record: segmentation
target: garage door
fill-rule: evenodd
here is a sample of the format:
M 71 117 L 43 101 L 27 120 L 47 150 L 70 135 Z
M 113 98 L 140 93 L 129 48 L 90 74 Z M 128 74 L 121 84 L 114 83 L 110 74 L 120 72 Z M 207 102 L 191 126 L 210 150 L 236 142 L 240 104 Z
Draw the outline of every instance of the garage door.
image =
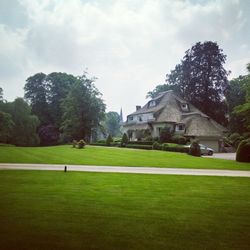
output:
M 200 140 L 200 141 L 199 143 L 211 148 L 215 151 L 213 152 L 218 152 L 219 150 L 219 145 L 217 140 Z

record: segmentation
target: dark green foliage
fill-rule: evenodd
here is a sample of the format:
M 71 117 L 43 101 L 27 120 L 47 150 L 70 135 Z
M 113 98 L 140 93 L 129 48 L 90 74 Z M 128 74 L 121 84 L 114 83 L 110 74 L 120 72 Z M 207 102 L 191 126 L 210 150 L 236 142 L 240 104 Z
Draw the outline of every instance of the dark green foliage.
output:
M 173 143 L 185 145 L 187 141 L 185 137 L 180 135 L 176 135 L 172 136 L 171 140 Z
M 6 114 L 2 116 L 4 123 L 5 121 L 4 129 L 2 132 L 7 142 L 19 146 L 35 146 L 39 145 L 39 138 L 36 132 L 38 127 L 39 123 L 37 116 L 31 114 L 31 109 L 27 103 L 21 98 L 17 98 L 13 102 L 5 103 L 1 103 L 0 109 Z
M 172 146 L 166 143 L 162 144 L 162 150 L 165 151 L 174 152 L 187 153 L 189 152 L 189 148 L 186 148 L 182 146 Z
M 153 149 L 152 148 L 152 146 L 150 145 L 134 144 L 128 144 L 127 143 L 126 148 L 144 149 L 149 150 Z
M 14 123 L 10 114 L 0 111 L 0 142 L 4 143 L 8 143 L 11 139 L 13 131 L 14 125 Z
M 198 141 L 193 141 L 191 144 L 190 148 L 188 153 L 193 156 L 201 157 L 199 156 L 201 156 L 201 152 L 200 147 Z
M 70 91 L 67 96 L 62 102 L 62 108 L 64 113 L 63 118 L 63 122 L 61 128 L 65 136 L 71 138 L 70 142 L 73 138 L 78 140 L 84 138 L 89 142 L 91 134 L 93 128 L 97 128 L 104 117 L 105 105 L 102 100 L 100 92 L 97 90 L 93 84 L 94 79 L 88 79 L 86 75 L 82 75 L 84 76 L 79 77 L 77 82 L 73 84 Z
M 113 141 L 113 139 L 111 135 L 109 134 L 106 140 L 106 146 L 111 146 L 111 144 Z
M 129 140 L 127 135 L 125 132 L 122 137 L 121 144 L 122 147 L 126 146 L 126 144 L 127 144 Z
M 226 104 L 223 98 L 228 86 L 228 82 L 227 77 L 229 73 L 224 69 L 223 65 L 226 61 L 226 57 L 216 42 L 207 41 L 203 43 L 199 42 L 194 45 L 191 49 L 187 50 L 183 59 L 180 64 L 176 65 L 175 69 L 171 71 L 171 73 L 167 75 L 166 82 L 177 89 L 176 92 L 185 99 L 218 122 L 221 123 L 225 123 L 226 121 L 225 115 L 227 110 Z
M 86 144 L 84 140 L 82 138 L 78 143 L 78 148 L 80 149 L 84 148 Z
M 228 139 L 229 139 L 230 144 L 235 148 L 237 149 L 237 148 L 239 144 L 244 138 L 243 136 L 242 136 L 238 133 L 234 133 L 230 135 Z
M 59 130 L 55 125 L 51 124 L 47 124 L 49 125 L 42 125 L 38 130 L 38 132 L 40 140 L 40 145 L 44 146 L 55 145 L 58 143 L 60 132 L 59 134 Z
M 250 139 L 246 139 L 248 140 L 242 140 L 239 145 L 237 150 L 236 157 L 236 161 L 243 162 L 250 162 Z
M 127 145 L 128 144 L 132 144 L 131 145 L 133 144 L 144 145 L 151 145 L 154 143 L 151 141 L 128 141 Z
M 162 128 L 160 132 L 160 142 L 162 143 L 167 142 L 171 142 L 171 138 L 173 135 L 173 130 L 172 132 L 171 128 L 167 127 L 163 128 Z
M 152 149 L 157 150 L 161 150 L 162 149 L 162 145 L 160 143 L 156 142 L 154 142 L 152 146 Z

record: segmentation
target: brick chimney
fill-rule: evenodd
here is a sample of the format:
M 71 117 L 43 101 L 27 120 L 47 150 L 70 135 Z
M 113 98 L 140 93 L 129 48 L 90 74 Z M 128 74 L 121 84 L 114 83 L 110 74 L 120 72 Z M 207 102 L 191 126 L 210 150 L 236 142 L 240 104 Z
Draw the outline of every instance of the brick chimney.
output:
M 136 111 L 140 110 L 141 108 L 141 106 L 137 105 L 136 107 Z

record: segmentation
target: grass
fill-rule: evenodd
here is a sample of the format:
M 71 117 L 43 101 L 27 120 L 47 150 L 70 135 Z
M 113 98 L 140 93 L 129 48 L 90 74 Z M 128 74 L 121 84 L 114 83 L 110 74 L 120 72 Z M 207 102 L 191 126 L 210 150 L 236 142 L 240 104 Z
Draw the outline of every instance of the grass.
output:
M 84 249 L 121 250 L 125 249 L 136 250 L 145 249 L 149 250 L 174 249 L 249 249 L 250 241 L 250 182 L 248 178 L 176 176 L 122 174 L 62 172 L 46 171 L 5 171 L 0 171 L 0 224 L 0 243 L 1 249 L 55 249 Z
M 121 166 L 140 166 L 157 167 L 180 168 L 214 169 L 250 170 L 250 163 L 241 163 L 231 160 L 215 159 L 211 159 L 199 157 L 195 157 L 182 153 L 167 152 L 165 151 L 126 149 L 122 148 L 96 147 L 92 146 L 88 146 L 84 149 L 75 149 L 68 145 L 63 146 L 43 147 L 0 147 L 0 163 L 37 163 L 60 164 L 98 165 Z

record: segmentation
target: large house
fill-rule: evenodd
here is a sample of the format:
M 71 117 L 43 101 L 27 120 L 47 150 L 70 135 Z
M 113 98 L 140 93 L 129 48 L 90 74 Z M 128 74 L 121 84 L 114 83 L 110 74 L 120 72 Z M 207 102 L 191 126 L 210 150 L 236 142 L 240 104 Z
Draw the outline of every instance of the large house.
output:
M 167 92 L 162 92 L 156 97 L 147 102 L 143 107 L 137 105 L 134 113 L 128 115 L 126 122 L 123 123 L 123 131 L 128 134 L 131 140 L 139 140 L 142 136 L 149 135 L 153 137 L 159 137 L 161 129 L 165 127 L 168 127 L 176 134 L 182 135 L 190 139 L 198 139 L 200 143 L 212 148 L 217 152 L 220 150 L 221 139 L 224 133 L 228 130 L 219 124 L 188 102 L 174 94 L 173 91 L 165 91 Z

